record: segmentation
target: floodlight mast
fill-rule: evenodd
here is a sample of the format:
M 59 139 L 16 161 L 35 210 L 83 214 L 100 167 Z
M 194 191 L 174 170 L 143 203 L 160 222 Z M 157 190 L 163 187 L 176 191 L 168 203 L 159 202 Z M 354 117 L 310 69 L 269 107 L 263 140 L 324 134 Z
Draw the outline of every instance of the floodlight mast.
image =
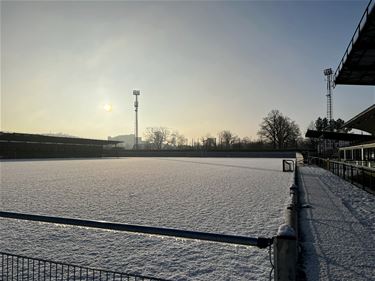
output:
M 333 118 L 332 99 L 333 80 L 333 72 L 331 68 L 329 68 L 324 70 L 324 75 L 326 76 L 327 86 L 327 118 L 329 122 L 331 122 Z
M 139 94 L 140 96 L 140 91 L 138 90 L 133 90 L 133 94 L 135 97 L 134 108 L 135 106 L 135 131 L 134 136 L 135 134 L 135 139 L 134 144 L 135 144 L 134 148 L 137 149 L 138 149 L 138 105 L 139 107 L 138 98 Z

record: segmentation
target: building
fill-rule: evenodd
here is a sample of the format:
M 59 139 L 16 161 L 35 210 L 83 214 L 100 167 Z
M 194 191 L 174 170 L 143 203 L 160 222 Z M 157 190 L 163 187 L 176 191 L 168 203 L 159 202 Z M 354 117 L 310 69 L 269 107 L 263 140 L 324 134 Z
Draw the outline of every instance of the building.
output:
M 341 129 L 356 129 L 365 133 L 361 134 L 351 134 L 328 131 L 320 131 L 308 130 L 305 136 L 311 139 L 316 143 L 318 156 L 333 158 L 339 158 L 345 161 L 374 161 L 373 148 L 373 144 L 375 144 L 375 104 L 373 104 L 359 113 L 343 125 Z M 333 78 L 335 87 L 338 85 L 358 85 L 375 86 L 375 1 L 370 1 L 340 62 L 334 74 Z
M 101 157 L 109 150 L 115 147 L 121 142 L 118 141 L 111 141 L 94 139 L 90 139 L 70 137 L 64 137 L 50 136 L 35 134 L 0 132 L 0 158 L 58 158 L 81 157 Z
M 364 141 L 356 145 L 352 145 L 340 148 L 339 153 L 340 160 L 348 162 L 354 162 L 363 165 L 373 167 L 375 166 L 375 103 L 368 108 L 358 114 L 343 125 L 346 128 L 355 129 L 363 131 L 368 133 L 373 139 L 366 142 Z
M 334 81 L 335 85 L 350 85 L 375 86 L 375 1 L 370 1 L 352 38 L 334 75 Z M 339 149 L 340 159 L 346 161 L 355 161 L 359 164 L 370 166 L 374 166 L 375 160 L 375 141 L 373 140 L 354 145 L 350 145 Z M 343 125 L 343 128 L 356 129 L 363 131 L 375 138 L 375 104 L 373 104 L 359 113 Z
M 133 149 L 135 144 L 135 136 L 134 134 L 130 134 L 128 135 L 121 135 L 113 137 L 109 136 L 108 135 L 108 140 L 111 141 L 115 141 L 122 142 L 117 145 L 117 146 L 125 149 Z M 138 137 L 138 143 L 141 148 L 144 143 L 141 137 Z
M 375 136 L 368 134 L 363 134 L 345 133 L 339 132 L 325 131 L 307 130 L 305 136 L 313 140 L 316 144 L 317 156 L 328 158 L 339 158 L 339 152 L 338 152 L 341 148 L 368 142 L 375 141 Z

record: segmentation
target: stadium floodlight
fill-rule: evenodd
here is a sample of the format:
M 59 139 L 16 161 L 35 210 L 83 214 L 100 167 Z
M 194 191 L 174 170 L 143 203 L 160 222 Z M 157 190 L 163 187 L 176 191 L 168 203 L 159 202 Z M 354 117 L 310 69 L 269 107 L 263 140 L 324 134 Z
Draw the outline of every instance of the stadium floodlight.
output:
M 324 75 L 326 76 L 327 84 L 327 95 L 326 93 L 327 99 L 327 117 L 328 121 L 332 121 L 333 116 L 332 101 L 332 97 L 333 79 L 333 72 L 331 68 L 328 68 L 324 70 Z
M 324 70 L 324 75 L 326 76 L 334 74 L 333 73 L 332 68 L 329 68 Z
M 135 131 L 134 136 L 135 134 L 135 142 L 134 140 L 135 147 L 133 148 L 138 149 L 138 109 L 139 105 L 138 100 L 138 96 L 140 95 L 140 91 L 138 90 L 133 90 L 133 94 L 135 97 L 134 108 L 135 106 Z

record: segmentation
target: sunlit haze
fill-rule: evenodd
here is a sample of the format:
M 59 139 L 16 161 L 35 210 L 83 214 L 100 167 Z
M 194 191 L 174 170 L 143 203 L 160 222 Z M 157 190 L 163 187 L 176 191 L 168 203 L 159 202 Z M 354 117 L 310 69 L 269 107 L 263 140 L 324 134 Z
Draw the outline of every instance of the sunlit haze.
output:
M 85 1 L 35 2 L 1 1 L 1 130 L 31 133 L 61 132 L 81 137 L 97 138 L 134 133 L 134 102 L 133 89 L 140 89 L 139 104 L 139 131 L 141 136 L 146 127 L 162 126 L 177 130 L 190 139 L 210 134 L 214 136 L 223 129 L 228 129 L 242 137 L 248 136 L 254 139 L 262 119 L 271 109 L 277 109 L 294 120 L 304 132 L 311 121 L 326 114 L 325 82 L 322 69 L 329 67 L 336 69 L 367 4 L 367 1 L 321 1 L 299 2 L 295 1 L 239 2 L 165 2 Z M 349 86 L 337 86 L 334 92 L 334 118 L 348 119 L 375 102 L 374 87 Z

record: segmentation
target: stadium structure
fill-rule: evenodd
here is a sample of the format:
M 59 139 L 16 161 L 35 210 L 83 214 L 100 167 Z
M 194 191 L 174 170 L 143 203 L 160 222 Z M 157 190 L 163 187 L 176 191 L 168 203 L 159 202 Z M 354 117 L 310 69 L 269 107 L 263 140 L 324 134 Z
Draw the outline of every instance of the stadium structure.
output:
M 352 134 L 324 131 L 319 131 L 308 130 L 305 136 L 311 138 L 319 140 L 318 151 L 320 155 L 337 158 L 346 162 L 355 162 L 361 165 L 374 166 L 375 160 L 375 104 L 372 104 L 345 123 L 342 127 L 343 130 L 356 129 L 366 133 L 364 134 Z M 368 5 L 355 31 L 333 76 L 334 86 L 342 85 L 375 86 L 375 1 L 371 0 Z
M 106 152 L 116 147 L 121 141 L 91 139 L 70 137 L 62 137 L 33 134 L 18 133 L 0 132 L 0 158 L 6 159 L 17 158 L 61 158 L 84 157 L 100 157 L 105 156 Z

